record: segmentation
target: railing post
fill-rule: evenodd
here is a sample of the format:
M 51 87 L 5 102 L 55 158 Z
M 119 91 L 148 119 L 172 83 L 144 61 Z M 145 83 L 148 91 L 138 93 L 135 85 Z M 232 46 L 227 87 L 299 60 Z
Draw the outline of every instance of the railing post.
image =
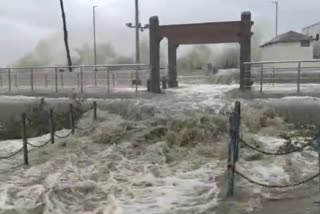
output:
M 320 181 L 320 137 L 319 135 L 316 139 L 317 144 L 318 156 L 318 160 L 319 174 L 319 183 Z
M 136 69 L 135 74 L 135 89 L 137 94 L 138 90 L 138 82 L 139 84 L 138 79 L 139 77 L 138 73 L 138 69 Z
M 0 86 L 2 89 L 3 86 L 2 73 L 0 73 Z
M 8 71 L 8 83 L 9 91 L 10 93 L 12 89 L 11 88 L 11 68 L 9 68 Z
M 115 75 L 112 71 L 112 82 L 114 88 L 115 86 Z
M 32 93 L 34 90 L 34 81 L 33 77 L 34 79 L 33 74 L 33 69 L 31 69 L 30 74 L 30 85 Z
M 300 82 L 301 68 L 301 62 L 299 62 L 298 65 L 298 70 L 297 85 L 297 92 L 300 93 Z
M 18 88 L 17 81 L 17 74 L 15 72 L 14 78 L 15 88 Z
M 97 103 L 95 100 L 93 103 L 94 117 L 95 122 L 97 119 Z
M 260 78 L 260 91 L 262 94 L 263 90 L 263 71 L 264 67 L 263 69 L 263 64 L 261 64 Z
M 60 72 L 60 77 L 61 85 L 62 89 L 64 86 L 64 82 L 63 73 L 65 72 Z
M 272 84 L 274 87 L 275 81 L 275 69 L 273 66 L 272 73 Z
M 74 134 L 75 134 L 75 125 L 74 120 L 73 109 L 73 105 L 71 104 L 69 105 L 70 109 L 70 119 L 71 133 Z
M 83 87 L 83 69 L 81 65 L 80 68 L 80 90 L 82 94 L 84 92 Z
M 94 73 L 94 81 L 96 82 L 94 82 L 96 89 L 97 87 L 97 70 L 95 66 Z
M 107 69 L 107 86 L 108 94 L 110 94 L 110 72 L 108 68 Z
M 77 86 L 79 89 L 80 85 L 80 75 L 81 74 L 77 73 Z
M 53 109 L 50 109 L 49 112 L 50 112 L 50 116 L 49 120 L 50 124 L 50 134 L 51 144 L 54 144 L 55 142 L 55 138 L 54 133 L 55 135 L 54 119 Z
M 25 165 L 29 165 L 28 152 L 27 136 L 26 125 L 26 113 L 23 113 L 22 116 L 22 133 L 23 147 L 24 159 L 24 163 Z
M 59 69 L 55 68 L 55 90 L 57 94 L 58 92 L 58 70 Z
M 48 75 L 49 74 L 45 73 L 45 88 L 49 87 L 48 86 Z

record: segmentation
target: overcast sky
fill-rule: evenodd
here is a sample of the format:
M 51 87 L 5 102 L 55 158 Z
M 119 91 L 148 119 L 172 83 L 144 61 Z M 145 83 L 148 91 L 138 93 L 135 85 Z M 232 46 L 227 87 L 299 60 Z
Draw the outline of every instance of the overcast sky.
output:
M 0 65 L 3 66 L 10 64 L 33 49 L 39 40 L 61 35 L 62 25 L 60 10 L 59 0 L 0 0 Z M 266 35 L 270 37 L 274 28 L 274 18 L 275 12 L 274 5 L 268 0 L 140 0 L 141 16 L 141 20 L 143 24 L 147 23 L 150 16 L 158 15 L 160 20 L 160 24 L 199 22 L 234 20 L 239 20 L 242 11 L 251 11 L 254 21 L 258 23 L 263 23 L 263 27 L 267 33 Z M 98 42 L 110 42 L 119 51 L 128 55 L 132 55 L 134 51 L 134 31 L 125 27 L 125 23 L 134 21 L 134 0 L 99 0 L 97 11 L 97 38 Z M 320 21 L 320 0 L 279 0 L 279 32 L 284 32 L 290 30 L 294 30 L 301 31 L 301 28 L 314 23 Z M 68 26 L 70 33 L 71 49 L 81 44 L 86 43 L 92 44 L 92 7 L 94 0 L 64 0 Z M 142 37 L 149 35 L 145 32 Z

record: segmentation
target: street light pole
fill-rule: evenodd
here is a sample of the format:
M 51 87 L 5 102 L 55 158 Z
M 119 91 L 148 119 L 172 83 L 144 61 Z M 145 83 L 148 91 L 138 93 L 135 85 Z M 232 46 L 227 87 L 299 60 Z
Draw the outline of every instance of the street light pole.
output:
M 98 64 L 97 63 L 97 58 L 96 43 L 96 19 L 95 12 L 95 8 L 99 6 L 93 6 L 93 41 L 94 45 L 93 43 L 94 49 L 94 65 Z
M 136 63 L 139 64 L 140 64 L 140 32 L 139 32 L 141 25 L 139 21 L 139 0 L 135 0 L 135 22 L 136 38 Z
M 276 24 L 275 22 L 275 29 L 276 27 L 275 32 L 276 36 L 278 36 L 278 1 L 274 1 L 271 3 L 275 4 L 276 8 L 276 16 L 275 20 Z

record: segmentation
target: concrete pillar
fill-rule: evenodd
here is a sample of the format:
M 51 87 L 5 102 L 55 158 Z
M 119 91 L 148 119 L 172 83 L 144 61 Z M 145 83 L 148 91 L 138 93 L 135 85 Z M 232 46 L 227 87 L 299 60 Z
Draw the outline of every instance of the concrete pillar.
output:
M 150 43 L 150 64 L 151 68 L 150 73 L 150 92 L 155 93 L 161 93 L 160 84 L 160 45 L 161 37 L 159 27 L 159 22 L 158 17 L 155 16 L 150 18 L 149 23 Z
M 168 65 L 169 69 L 168 74 L 168 86 L 172 88 L 174 87 L 178 87 L 177 76 L 177 51 L 178 45 L 173 42 L 169 40 L 168 43 Z
M 251 81 L 251 74 L 250 67 L 245 67 L 244 62 L 250 62 L 251 60 L 251 40 L 252 34 L 251 29 L 252 25 L 251 18 L 251 13 L 249 12 L 243 12 L 241 15 L 241 23 L 240 44 L 240 89 L 242 90 L 251 89 L 252 82 Z

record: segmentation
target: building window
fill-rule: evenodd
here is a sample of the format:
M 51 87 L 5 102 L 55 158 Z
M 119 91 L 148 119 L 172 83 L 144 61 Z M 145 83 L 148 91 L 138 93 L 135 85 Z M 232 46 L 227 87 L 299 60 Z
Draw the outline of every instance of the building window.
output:
M 306 41 L 301 41 L 301 47 L 310 47 L 310 41 L 308 40 L 304 40 Z

